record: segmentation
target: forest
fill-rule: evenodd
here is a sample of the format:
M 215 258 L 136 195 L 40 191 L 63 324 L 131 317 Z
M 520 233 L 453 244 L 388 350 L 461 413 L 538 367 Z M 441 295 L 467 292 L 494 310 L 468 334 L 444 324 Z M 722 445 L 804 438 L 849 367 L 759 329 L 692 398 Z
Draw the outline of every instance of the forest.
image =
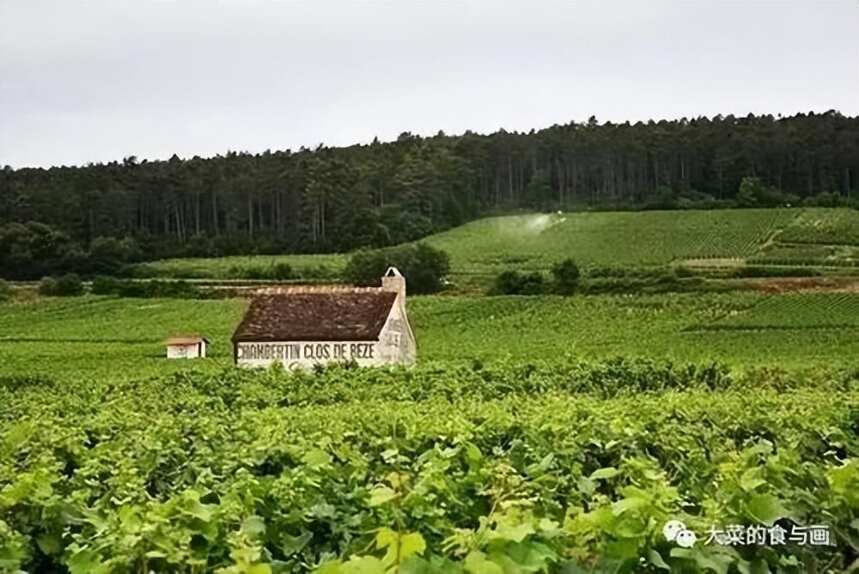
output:
M 43 168 L 3 168 L 0 178 L 0 272 L 13 277 L 25 266 L 31 275 L 65 266 L 76 270 L 94 249 L 124 261 L 178 256 L 217 256 L 234 254 L 343 252 L 362 247 L 379 247 L 413 240 L 481 216 L 523 210 L 660 209 L 808 205 L 855 205 L 859 194 L 859 119 L 831 111 L 776 118 L 770 115 L 724 116 L 628 123 L 573 122 L 526 133 L 500 131 L 487 135 L 472 133 L 423 137 L 404 132 L 395 141 L 337 148 L 323 146 L 254 154 L 231 151 L 215 157 L 149 161 L 131 157 L 105 164 Z M 28 264 L 39 260 L 45 269 L 29 269 Z

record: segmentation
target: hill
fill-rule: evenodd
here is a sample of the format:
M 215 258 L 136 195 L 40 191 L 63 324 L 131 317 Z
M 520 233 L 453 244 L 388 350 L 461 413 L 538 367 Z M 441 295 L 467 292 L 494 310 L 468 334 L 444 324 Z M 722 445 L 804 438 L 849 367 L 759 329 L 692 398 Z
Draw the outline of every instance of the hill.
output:
M 388 143 L 266 152 L 258 155 L 231 152 L 214 157 L 140 162 L 133 156 L 107 164 L 43 169 L 0 169 L 0 225 L 38 221 L 63 233 L 75 244 L 73 250 L 89 251 L 96 239 L 133 237 L 148 256 L 248 254 L 264 249 L 294 252 L 342 252 L 368 245 L 388 245 L 412 240 L 500 210 L 570 210 L 588 208 L 772 207 L 786 204 L 839 205 L 854 203 L 859 179 L 858 119 L 832 112 L 776 118 L 770 115 L 722 116 L 629 123 L 574 122 L 525 133 L 438 135 L 426 139 L 407 133 Z
M 474 276 L 486 278 L 506 269 L 547 270 L 554 263 L 570 256 L 585 266 L 632 267 L 688 263 L 703 266 L 721 264 L 727 260 L 733 265 L 752 263 L 850 267 L 859 265 L 859 211 L 848 209 L 810 208 L 786 209 L 705 210 L 624 212 L 588 212 L 518 215 L 484 218 L 426 238 L 425 242 L 446 251 L 450 256 L 454 282 Z M 288 263 L 304 278 L 335 278 L 345 264 L 345 255 L 284 255 L 186 259 L 171 259 L 139 265 L 137 271 L 140 275 L 191 278 L 233 278 L 263 276 L 278 263 Z

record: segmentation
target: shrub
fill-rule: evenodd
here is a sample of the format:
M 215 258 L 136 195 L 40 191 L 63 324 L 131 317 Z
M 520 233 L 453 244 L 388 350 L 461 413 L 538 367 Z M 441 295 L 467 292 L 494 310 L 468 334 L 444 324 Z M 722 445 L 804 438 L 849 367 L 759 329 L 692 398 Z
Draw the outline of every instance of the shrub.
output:
M 318 264 L 313 266 L 307 266 L 300 268 L 295 274 L 296 278 L 307 279 L 335 279 L 340 278 L 338 274 L 327 266 L 322 264 Z
M 84 293 L 84 288 L 80 277 L 74 273 L 69 273 L 61 276 L 57 281 L 57 296 L 78 296 Z
M 538 272 L 523 274 L 513 270 L 509 270 L 501 273 L 497 276 L 491 289 L 489 294 L 502 295 L 536 295 L 546 292 L 543 275 Z
M 93 279 L 91 287 L 91 293 L 99 295 L 105 295 L 118 294 L 123 282 L 115 278 L 107 276 L 98 276 Z
M 10 279 L 28 280 L 48 275 L 58 274 L 80 266 L 84 256 L 78 244 L 69 238 L 66 234 L 47 225 L 37 222 L 11 223 L 0 225 L 0 274 Z
M 38 289 L 39 294 L 46 296 L 55 296 L 57 289 L 57 280 L 52 277 L 43 277 L 40 281 Z
M 240 278 L 245 279 L 261 280 L 266 278 L 266 274 L 260 267 L 253 267 L 244 268 L 240 269 L 239 276 Z
M 270 275 L 272 279 L 285 280 L 293 278 L 294 276 L 292 268 L 288 263 L 283 262 L 277 263 L 272 267 Z
M 552 267 L 551 271 L 554 278 L 554 290 L 558 293 L 566 295 L 574 293 L 578 287 L 580 276 L 579 268 L 573 260 L 568 258 Z
M 120 281 L 117 292 L 121 297 L 140 298 L 200 298 L 202 293 L 193 285 L 184 280 L 170 281 L 150 280 L 152 281 Z
M 111 237 L 98 237 L 93 240 L 90 246 L 88 257 L 88 267 L 92 272 L 101 274 L 110 275 L 120 274 L 127 263 L 140 257 L 140 251 L 135 241 L 131 238 L 119 239 Z
M 773 207 L 787 204 L 798 203 L 798 198 L 786 193 L 775 187 L 767 185 L 759 177 L 744 177 L 741 182 L 736 196 L 736 200 L 740 207 Z
M 41 280 L 38 290 L 40 294 L 48 296 L 77 296 L 83 294 L 84 290 L 82 282 L 79 276 L 73 273 L 69 273 L 58 278 L 46 277 Z
M 295 277 L 292 267 L 287 262 L 280 262 L 267 267 L 251 265 L 247 267 L 235 266 L 231 266 L 228 270 L 227 274 L 229 278 L 256 280 L 274 279 L 275 280 L 287 280 Z
M 80 278 L 77 274 L 71 273 L 63 275 L 57 280 L 56 287 L 56 296 L 78 296 L 83 294 L 84 288 Z
M 378 285 L 382 276 L 390 265 L 396 267 L 406 279 L 408 291 L 416 294 L 437 292 L 442 289 L 444 278 L 449 270 L 449 258 L 445 252 L 424 244 L 415 244 L 377 250 L 360 250 L 351 257 L 344 270 L 344 279 L 358 285 Z
M 10 285 L 4 280 L 0 279 L 0 302 L 10 299 L 12 295 L 12 289 Z

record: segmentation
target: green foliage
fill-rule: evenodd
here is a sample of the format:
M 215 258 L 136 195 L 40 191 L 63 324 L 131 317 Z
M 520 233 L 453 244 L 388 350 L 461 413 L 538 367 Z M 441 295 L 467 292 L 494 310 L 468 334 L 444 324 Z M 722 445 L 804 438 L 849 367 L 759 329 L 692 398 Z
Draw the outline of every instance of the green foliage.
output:
M 776 188 L 765 184 L 759 177 L 744 177 L 741 182 L 737 194 L 737 202 L 742 207 L 769 207 L 782 206 L 786 204 L 796 204 L 799 198 L 795 196 L 790 196 L 785 194 Z
M 810 566 L 843 570 L 856 528 L 859 443 L 853 428 L 859 397 L 855 375 L 794 375 L 788 385 L 777 371 L 741 377 L 717 365 L 685 365 L 621 360 L 541 368 L 513 364 L 491 368 L 323 369 L 315 373 L 231 369 L 212 374 L 180 374 L 164 378 L 65 385 L 36 380 L 0 390 L 0 560 L 8 570 L 130 571 L 317 572 L 510 572 L 636 570 L 664 564 L 676 571 L 707 572 L 711 563 L 742 571 L 752 567 L 799 574 Z M 668 519 L 681 519 L 703 537 L 710 525 L 769 523 L 786 515 L 801 524 L 828 524 L 836 534 L 834 547 L 720 548 L 701 544 L 688 554 L 665 540 L 660 530 Z
M 12 279 L 34 279 L 46 275 L 61 273 L 81 266 L 85 257 L 79 246 L 64 233 L 42 223 L 30 222 L 25 224 L 17 223 L 9 223 L 0 226 L 0 275 Z
M 813 207 L 829 207 L 827 208 L 844 207 L 851 208 L 855 210 L 859 210 L 859 199 L 854 195 L 845 195 L 834 192 L 823 192 L 803 198 L 803 205 Z
M 13 293 L 12 288 L 6 281 L 0 279 L 0 302 L 6 301 L 11 298 Z
M 529 181 L 526 190 L 532 206 L 544 206 L 551 205 L 554 197 L 551 180 L 551 174 L 549 170 L 541 169 L 535 172 Z
M 255 265 L 241 267 L 237 266 L 230 267 L 226 274 L 231 278 L 266 280 L 287 280 L 297 278 L 291 265 L 285 261 L 273 262 L 270 266 L 253 266 Z M 312 278 L 304 274 L 302 278 Z
M 95 276 L 91 283 L 90 292 L 95 295 L 113 295 L 118 294 L 123 284 L 123 280 L 108 276 Z
M 568 258 L 554 265 L 551 270 L 554 279 L 554 283 L 553 287 L 555 292 L 565 295 L 573 294 L 579 286 L 580 275 L 580 271 L 576 263 L 572 259 Z
M 396 267 L 406 279 L 408 293 L 416 294 L 437 292 L 443 288 L 443 281 L 449 270 L 449 260 L 446 253 L 423 243 L 418 243 L 380 250 L 369 250 L 359 251 L 352 255 L 344 271 L 344 276 L 347 281 L 359 285 L 378 285 L 381 278 L 389 267 Z
M 501 273 L 497 276 L 491 289 L 489 294 L 496 295 L 538 295 L 546 291 L 546 286 L 543 275 L 538 272 L 528 273 L 524 274 L 514 270 L 509 270 Z
M 41 295 L 62 297 L 71 296 L 78 296 L 84 293 L 83 283 L 78 275 L 70 273 L 57 278 L 46 277 L 41 280 L 38 290 Z
M 139 259 L 142 254 L 136 242 L 130 238 L 119 239 L 111 237 L 99 237 L 90 242 L 88 257 L 88 270 L 92 273 L 107 275 L 118 275 L 127 264 Z
M 57 280 L 53 277 L 44 277 L 39 282 L 38 291 L 41 295 L 48 296 L 52 296 L 56 294 L 57 288 Z

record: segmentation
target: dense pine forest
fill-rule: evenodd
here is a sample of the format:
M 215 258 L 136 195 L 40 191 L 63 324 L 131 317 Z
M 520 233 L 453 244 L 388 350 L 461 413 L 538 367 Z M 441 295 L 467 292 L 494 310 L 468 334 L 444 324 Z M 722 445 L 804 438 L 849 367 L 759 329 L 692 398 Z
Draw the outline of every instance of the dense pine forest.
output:
M 263 252 L 310 252 L 343 251 L 365 246 L 381 246 L 412 240 L 486 214 L 517 210 L 656 209 L 783 205 L 793 203 L 837 205 L 854 203 L 859 195 L 859 119 L 832 112 L 777 118 L 772 116 L 722 117 L 627 123 L 569 123 L 527 133 L 499 131 L 492 134 L 436 135 L 425 139 L 405 132 L 392 142 L 252 154 L 231 152 L 216 157 L 149 161 L 128 157 L 120 162 L 73 167 L 3 169 L 0 184 L 0 273 L 13 277 L 35 276 L 62 268 L 81 269 L 92 252 L 101 252 L 122 261 L 180 255 L 199 256 Z

